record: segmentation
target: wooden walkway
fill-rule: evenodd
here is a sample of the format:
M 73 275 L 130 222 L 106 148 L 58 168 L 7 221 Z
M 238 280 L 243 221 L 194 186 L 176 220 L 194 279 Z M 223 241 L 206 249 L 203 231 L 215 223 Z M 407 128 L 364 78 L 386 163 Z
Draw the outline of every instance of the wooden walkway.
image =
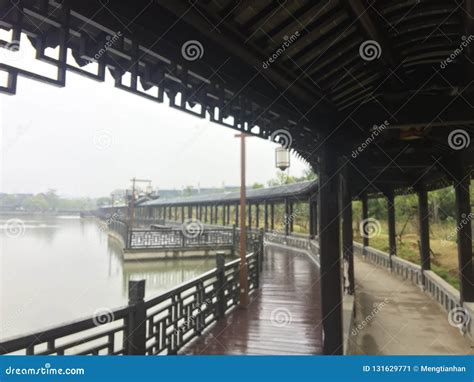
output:
M 265 258 L 260 287 L 253 295 L 248 309 L 237 309 L 182 350 L 180 354 L 224 354 L 228 355 L 253 354 L 281 355 L 288 354 L 322 354 L 320 307 L 319 273 L 318 268 L 315 264 L 306 254 L 269 245 L 265 250 Z

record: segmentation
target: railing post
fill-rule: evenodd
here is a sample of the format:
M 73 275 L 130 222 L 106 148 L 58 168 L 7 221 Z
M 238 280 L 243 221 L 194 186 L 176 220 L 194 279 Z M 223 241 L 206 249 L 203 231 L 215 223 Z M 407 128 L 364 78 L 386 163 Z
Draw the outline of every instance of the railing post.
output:
M 217 278 L 216 295 L 217 299 L 216 304 L 216 311 L 217 319 L 223 318 L 225 315 L 226 306 L 225 305 L 225 255 L 223 251 L 218 251 L 216 254 L 216 262 L 217 272 L 216 276 Z
M 131 230 L 128 224 L 126 226 L 126 249 L 131 249 L 132 247 L 132 228 Z
M 130 279 L 129 284 L 129 306 L 130 312 L 128 318 L 126 330 L 124 334 L 124 347 L 126 355 L 144 355 L 146 352 L 146 310 L 144 301 L 145 289 L 145 280 L 131 281 Z

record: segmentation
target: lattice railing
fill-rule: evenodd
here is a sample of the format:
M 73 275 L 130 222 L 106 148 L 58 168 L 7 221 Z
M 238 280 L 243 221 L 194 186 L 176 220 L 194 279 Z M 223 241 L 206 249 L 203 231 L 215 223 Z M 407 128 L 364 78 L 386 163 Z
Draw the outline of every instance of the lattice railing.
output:
M 9 340 L 0 343 L 0 354 L 39 355 L 66 355 L 70 354 L 83 355 L 116 355 L 125 354 L 124 345 L 124 334 L 127 330 L 130 307 L 126 307 L 114 310 L 106 310 L 98 312 L 93 317 L 71 323 L 29 335 L 23 336 Z
M 234 237 L 232 229 L 202 229 L 202 231 L 188 233 L 186 230 L 178 228 L 172 228 L 168 230 L 134 230 L 129 233 L 130 234 L 128 249 L 138 249 L 145 248 L 149 249 L 172 248 L 192 248 L 209 247 L 216 248 L 224 246 L 227 247 L 234 245 Z
M 13 338 L 0 343 L 0 354 L 53 355 L 66 355 L 70 354 L 91 355 L 154 354 L 175 354 L 187 343 L 220 318 L 224 317 L 239 303 L 240 283 L 240 259 L 224 264 L 224 253 L 217 253 L 217 267 L 200 276 L 148 301 L 144 301 L 144 280 L 129 282 L 129 305 L 122 308 L 97 312 L 93 317 L 24 336 Z M 248 286 L 250 293 L 259 287 L 259 276 L 263 254 L 261 240 L 250 242 L 250 247 L 256 250 L 246 256 Z

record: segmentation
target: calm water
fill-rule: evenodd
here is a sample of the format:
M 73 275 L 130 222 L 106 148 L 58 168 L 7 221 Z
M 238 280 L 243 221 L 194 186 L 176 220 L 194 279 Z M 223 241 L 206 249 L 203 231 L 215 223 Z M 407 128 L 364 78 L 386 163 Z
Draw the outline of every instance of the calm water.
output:
M 98 309 L 112 309 L 127 304 L 128 296 L 127 286 L 130 279 L 146 279 L 146 297 L 153 297 L 214 267 L 216 262 L 212 259 L 170 260 L 136 263 L 123 262 L 120 246 L 103 231 L 95 220 L 76 217 L 0 216 L 0 239 L 1 243 L 0 264 L 0 339 L 31 332 L 92 315 Z M 13 230 L 10 218 L 20 218 L 23 222 L 18 233 Z

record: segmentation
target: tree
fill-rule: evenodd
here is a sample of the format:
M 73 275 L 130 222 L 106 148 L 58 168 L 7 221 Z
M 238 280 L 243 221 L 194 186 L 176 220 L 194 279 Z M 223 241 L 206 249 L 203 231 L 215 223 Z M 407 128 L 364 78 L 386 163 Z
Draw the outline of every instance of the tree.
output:
M 250 187 L 253 189 L 260 189 L 264 188 L 264 185 L 260 183 L 256 182 Z

